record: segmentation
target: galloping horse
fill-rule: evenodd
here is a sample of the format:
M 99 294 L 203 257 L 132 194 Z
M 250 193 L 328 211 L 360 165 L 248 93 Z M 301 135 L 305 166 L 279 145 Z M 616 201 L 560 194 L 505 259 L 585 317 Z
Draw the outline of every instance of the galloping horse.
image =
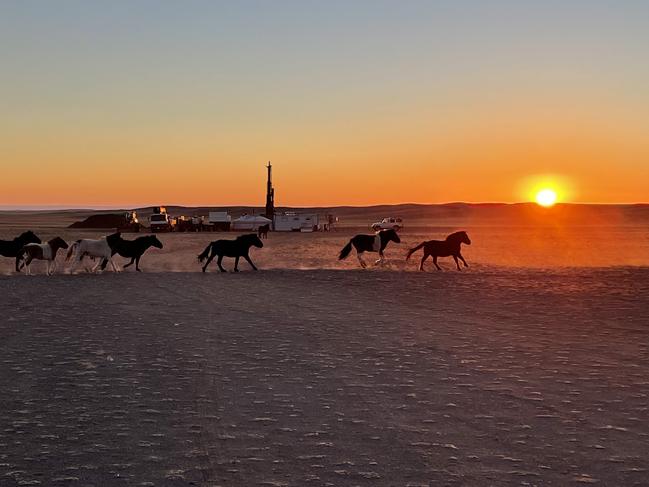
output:
M 258 227 L 258 237 L 261 239 L 267 239 L 268 237 L 268 233 L 270 230 L 270 224 L 265 224 Z
M 112 259 L 113 251 L 112 247 L 119 238 L 121 238 L 121 232 L 116 233 L 97 239 L 81 239 L 74 242 L 70 247 L 68 251 L 66 260 L 70 259 L 72 255 L 76 252 L 75 259 L 70 272 L 73 272 L 81 262 L 83 258 L 87 256 L 102 259 L 93 267 L 92 272 L 94 272 L 103 264 L 102 269 L 105 269 L 104 259 L 111 264 L 114 272 L 120 272 Z
M 68 245 L 62 238 L 56 237 L 43 244 L 35 243 L 28 243 L 19 251 L 16 257 L 16 261 L 15 268 L 17 273 L 24 267 L 27 275 L 31 275 L 30 265 L 33 259 L 43 260 L 47 260 L 47 276 L 51 275 L 54 270 L 56 256 L 59 249 L 67 249 Z
M 379 259 L 374 263 L 377 264 L 384 262 L 384 256 L 383 252 L 390 241 L 400 244 L 400 239 L 397 233 L 394 229 L 380 230 L 374 235 L 368 235 L 360 234 L 353 237 L 349 242 L 341 251 L 339 255 L 339 260 L 343 260 L 350 255 L 353 246 L 357 252 L 357 257 L 360 263 L 361 267 L 366 268 L 367 266 L 361 255 L 365 252 L 379 252 Z
M 258 268 L 254 265 L 249 256 L 249 250 L 252 245 L 258 248 L 263 248 L 263 243 L 256 234 L 246 234 L 238 237 L 234 240 L 218 240 L 210 243 L 202 253 L 198 257 L 199 261 L 203 262 L 206 258 L 207 260 L 202 268 L 203 273 L 215 256 L 218 256 L 217 265 L 222 272 L 227 272 L 222 265 L 222 260 L 224 256 L 235 258 L 234 272 L 238 272 L 238 265 L 240 257 L 244 257 L 254 270 Z
M 0 255 L 7 257 L 16 257 L 20 251 L 26 244 L 32 243 L 41 244 L 41 239 L 36 236 L 32 231 L 27 231 L 12 240 L 0 240 Z
M 163 249 L 163 245 L 155 235 L 142 236 L 132 240 L 126 240 L 121 238 L 121 235 L 116 234 L 109 236 L 111 240 L 109 243 L 112 250 L 111 255 L 117 254 L 123 257 L 130 258 L 130 262 L 124 265 L 124 268 L 128 267 L 135 262 L 136 267 L 136 271 L 141 272 L 139 265 L 140 259 L 146 250 L 152 246 L 159 249 Z M 108 260 L 104 259 L 101 265 L 102 270 L 106 267 Z
M 444 241 L 433 240 L 423 242 L 419 245 L 409 250 L 406 259 L 407 261 L 413 253 L 423 247 L 424 253 L 419 268 L 422 272 L 424 270 L 423 266 L 424 262 L 429 256 L 433 256 L 433 262 L 438 270 L 442 270 L 437 261 L 438 257 L 442 257 L 453 256 L 458 270 L 461 270 L 459 265 L 458 258 L 462 261 L 465 267 L 469 267 L 461 252 L 461 243 L 470 245 L 471 241 L 465 231 L 460 231 L 452 234 L 448 235 Z

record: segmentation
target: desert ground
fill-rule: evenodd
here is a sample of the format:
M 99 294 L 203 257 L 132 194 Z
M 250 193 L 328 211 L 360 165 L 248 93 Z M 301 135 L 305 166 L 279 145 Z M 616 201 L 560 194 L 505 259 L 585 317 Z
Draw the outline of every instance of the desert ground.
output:
M 159 486 L 288 486 L 569 485 L 640 486 L 649 484 L 649 345 L 646 312 L 649 307 L 649 240 L 645 226 L 552 227 L 462 224 L 474 241 L 463 253 L 472 267 L 458 273 L 446 258 L 443 271 L 416 272 L 417 259 L 406 264 L 403 256 L 410 245 L 460 229 L 457 222 L 404 230 L 401 244 L 387 248 L 388 264 L 362 271 L 354 257 L 338 263 L 335 254 L 362 225 L 343 227 L 332 233 L 271 235 L 264 248 L 250 254 L 261 270 L 253 273 L 243 261 L 240 274 L 201 273 L 195 256 L 212 239 L 233 236 L 225 234 L 160 235 L 165 247 L 151 250 L 142 260 L 143 273 L 66 274 L 64 261 L 54 277 L 14 275 L 11 260 L 0 258 L 0 361 L 0 485 Z M 49 216 L 26 223 L 45 239 L 58 233 L 68 240 L 102 233 L 70 231 Z M 0 226 L 0 239 L 18 233 L 22 225 L 7 217 Z

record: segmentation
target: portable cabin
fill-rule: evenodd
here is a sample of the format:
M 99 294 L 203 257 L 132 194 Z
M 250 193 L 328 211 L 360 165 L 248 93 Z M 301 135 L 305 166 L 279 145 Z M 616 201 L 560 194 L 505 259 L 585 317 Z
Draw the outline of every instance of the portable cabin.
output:
M 232 218 L 227 211 L 218 211 L 216 212 L 209 212 L 208 216 L 208 220 L 207 224 L 212 231 L 226 231 L 230 230 L 232 222 Z
M 274 231 L 299 232 L 311 232 L 317 230 L 319 225 L 319 218 L 317 213 L 305 213 L 287 212 L 283 214 L 276 214 L 274 218 Z

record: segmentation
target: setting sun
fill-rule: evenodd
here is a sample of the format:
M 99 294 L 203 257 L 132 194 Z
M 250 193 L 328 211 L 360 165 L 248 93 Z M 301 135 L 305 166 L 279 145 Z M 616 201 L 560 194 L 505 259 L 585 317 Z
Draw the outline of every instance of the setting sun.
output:
M 540 205 L 544 207 L 551 207 L 556 203 L 557 199 L 557 194 L 554 190 L 550 189 L 541 189 L 536 195 L 536 202 Z

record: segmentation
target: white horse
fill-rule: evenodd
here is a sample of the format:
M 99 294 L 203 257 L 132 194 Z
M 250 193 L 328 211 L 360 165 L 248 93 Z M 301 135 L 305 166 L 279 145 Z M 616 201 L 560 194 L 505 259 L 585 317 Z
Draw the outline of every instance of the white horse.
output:
M 119 236 L 120 233 L 96 239 L 81 239 L 74 242 L 70 247 L 68 251 L 66 260 L 70 259 L 72 255 L 76 252 L 74 261 L 70 273 L 74 272 L 85 256 L 99 259 L 98 263 L 93 267 L 92 272 L 96 271 L 105 259 L 111 265 L 114 272 L 121 272 L 112 259 L 112 249 L 109 241 L 112 237 Z

